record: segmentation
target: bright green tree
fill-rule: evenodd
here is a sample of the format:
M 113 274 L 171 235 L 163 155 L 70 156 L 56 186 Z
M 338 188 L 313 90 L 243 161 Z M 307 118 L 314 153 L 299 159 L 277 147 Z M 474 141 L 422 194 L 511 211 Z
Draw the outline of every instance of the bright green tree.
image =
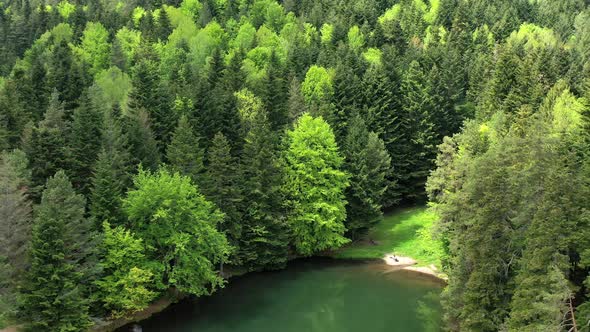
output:
M 109 33 L 101 23 L 97 22 L 88 22 L 82 36 L 80 46 L 76 50 L 81 58 L 90 65 L 90 73 L 94 75 L 109 67 L 111 56 L 111 46 L 109 42 Z
M 215 264 L 226 262 L 230 251 L 230 247 L 224 235 L 216 229 L 224 216 L 215 205 L 205 199 L 188 177 L 162 170 L 155 173 L 141 170 L 134 180 L 134 189 L 129 191 L 123 202 L 123 208 L 127 214 L 132 231 L 140 237 L 150 249 L 147 256 L 157 269 L 156 282 L 164 288 L 175 287 L 180 291 L 196 295 L 210 294 L 218 288 L 223 286 L 224 282 L 215 269 Z
M 145 256 L 145 248 L 142 240 L 135 238 L 132 233 L 121 226 L 113 228 L 106 220 L 103 224 L 103 239 L 100 249 L 103 259 L 100 263 L 104 276 L 96 282 L 98 289 L 97 296 L 110 313 L 111 317 L 117 318 L 144 309 L 157 294 L 150 289 L 154 287 L 153 274 L 147 266 L 148 262 Z
M 288 132 L 288 147 L 284 154 L 285 172 L 284 190 L 287 196 L 288 211 L 288 221 L 293 233 L 293 242 L 298 253 L 307 256 L 319 251 L 337 248 L 350 241 L 343 236 L 346 230 L 344 223 L 346 216 L 346 204 L 344 193 L 349 184 L 348 179 L 348 174 L 342 170 L 344 159 L 340 156 L 333 132 L 330 127 L 321 117 L 316 118 L 304 113 L 297 122 L 294 129 Z

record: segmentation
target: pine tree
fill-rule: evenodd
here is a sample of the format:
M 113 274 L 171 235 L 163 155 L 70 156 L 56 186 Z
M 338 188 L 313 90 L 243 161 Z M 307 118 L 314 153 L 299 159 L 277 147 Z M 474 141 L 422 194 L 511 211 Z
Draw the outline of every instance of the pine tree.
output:
M 241 222 L 241 215 L 239 207 L 242 203 L 242 194 L 239 189 L 237 163 L 236 159 L 232 156 L 230 144 L 223 134 L 219 133 L 213 138 L 207 154 L 207 168 L 205 177 L 202 186 L 203 193 L 211 201 L 225 214 L 224 221 L 220 226 L 222 230 L 226 235 L 231 245 L 237 246 L 238 241 L 241 236 L 242 229 Z M 235 261 L 234 257 L 231 262 Z
M 67 124 L 64 119 L 64 113 L 63 104 L 59 101 L 57 92 L 53 92 L 48 109 L 45 114 L 44 119 L 32 131 L 30 139 L 25 145 L 25 151 L 30 161 L 32 176 L 30 193 L 34 202 L 40 199 L 44 184 L 49 177 L 61 169 L 67 169 L 67 161 L 68 151 L 66 143 L 67 128 Z
M 190 177 L 194 183 L 200 183 L 203 171 L 204 171 L 203 158 L 203 151 L 199 145 L 199 139 L 195 134 L 186 116 L 182 116 L 179 121 L 176 129 L 173 135 L 171 143 L 167 146 L 167 158 L 172 170 L 178 172 L 183 175 Z
M 152 170 L 156 170 L 158 167 L 161 159 L 157 141 L 151 127 L 150 119 L 146 111 L 141 110 L 137 111 L 132 109 L 124 118 L 124 128 L 129 141 L 130 152 L 132 156 L 132 164 L 138 165 L 141 164 L 145 169 Z
M 344 223 L 346 216 L 345 200 L 344 192 L 348 185 L 348 174 L 341 169 L 344 161 L 339 153 L 334 134 L 329 126 L 321 117 L 316 118 L 304 113 L 299 119 L 294 129 L 287 133 L 289 145 L 284 155 L 285 179 L 283 188 L 286 195 L 289 209 L 288 216 L 288 221 L 293 233 L 293 243 L 298 253 L 307 256 L 319 251 L 337 248 L 350 241 L 343 236 L 346 230 Z
M 27 262 L 26 251 L 30 239 L 31 221 L 31 204 L 26 194 L 26 188 L 30 180 L 30 173 L 27 169 L 27 161 L 25 153 L 17 149 L 9 153 L 4 151 L 0 156 L 0 257 L 6 260 L 4 264 L 5 282 L 0 282 L 0 296 L 6 303 L 15 304 L 16 284 L 25 270 Z
M 84 205 L 84 198 L 75 192 L 64 172 L 60 171 L 53 177 L 49 179 L 40 204 L 35 210 L 35 219 L 32 236 L 30 255 L 31 266 L 27 272 L 24 284 L 21 290 L 22 302 L 21 313 L 26 320 L 26 329 L 30 331 L 46 330 L 51 331 L 82 331 L 91 325 L 88 315 L 88 310 L 83 292 L 80 286 L 81 273 L 76 271 L 77 254 L 79 244 L 74 233 L 76 225 L 83 223 Z
M 167 40 L 169 36 L 173 29 L 172 29 L 169 17 L 167 11 L 164 7 L 162 7 L 159 13 L 158 22 L 158 30 L 157 34 L 159 39 L 163 42 Z
M 137 60 L 132 69 L 132 82 L 133 88 L 129 95 L 129 107 L 137 112 L 144 110 L 152 121 L 152 128 L 155 137 L 161 146 L 159 146 L 162 152 L 169 141 L 177 119 L 175 113 L 171 111 L 172 101 L 165 87 L 160 80 L 158 68 L 158 60 L 154 50 L 148 45 L 142 45 L 142 47 L 136 56 Z
M 300 116 L 306 112 L 306 106 L 305 101 L 301 93 L 300 83 L 296 76 L 294 76 L 291 81 L 289 88 L 288 96 L 288 116 L 291 124 L 295 123 L 295 122 Z
M 105 115 L 105 124 L 102 133 L 102 148 L 95 165 L 92 180 L 92 184 L 90 206 L 90 212 L 95 221 L 97 229 L 105 220 L 114 225 L 119 225 L 125 222 L 125 218 L 121 208 L 121 202 L 125 189 L 130 186 L 131 182 L 130 176 L 131 158 L 129 151 L 127 136 L 122 133 L 120 126 L 114 113 Z
M 70 151 L 68 164 L 72 182 L 75 188 L 81 193 L 87 196 L 90 190 L 90 182 L 92 175 L 92 171 L 101 147 L 101 139 L 103 116 L 88 95 L 83 95 L 80 108 L 75 110 L 70 137 Z
M 343 151 L 346 158 L 345 168 L 350 175 L 350 185 L 347 189 L 346 194 L 348 203 L 347 208 L 347 220 L 345 224 L 349 234 L 356 238 L 372 226 L 382 215 L 381 209 L 383 201 L 383 196 L 388 186 L 388 182 L 386 178 L 390 171 L 390 164 L 391 160 L 383 142 L 376 134 L 367 130 L 365 123 L 359 114 L 350 120 L 347 134 L 344 142 Z
M 418 61 L 412 61 L 402 81 L 401 90 L 402 100 L 401 115 L 398 119 L 400 136 L 396 141 L 392 158 L 392 162 L 400 192 L 410 201 L 420 200 L 424 199 L 424 186 L 435 157 L 436 139 L 431 118 L 431 99 L 425 86 L 425 77 Z
M 265 87 L 261 96 L 267 110 L 268 115 L 268 119 L 272 129 L 276 131 L 284 127 L 288 121 L 286 99 L 287 101 L 287 85 L 284 79 L 284 72 L 277 55 L 274 50 L 272 50 L 266 71 Z
M 362 86 L 363 96 L 366 107 L 366 124 L 369 130 L 376 133 L 384 143 L 390 156 L 393 156 L 401 151 L 396 151 L 398 140 L 403 140 L 401 128 L 402 120 L 398 98 L 399 94 L 397 85 L 392 83 L 383 66 L 371 66 L 365 73 L 363 77 Z M 387 179 L 389 185 L 384 197 L 383 206 L 388 207 L 396 205 L 400 198 L 400 193 L 396 184 L 397 176 L 393 173 L 397 171 L 394 166 L 394 172 L 387 173 Z
M 242 232 L 239 243 L 239 251 L 238 255 L 242 265 L 255 269 L 264 268 L 280 268 L 286 264 L 289 240 L 287 223 L 282 216 L 280 197 L 281 171 L 277 158 L 277 138 L 271 129 L 264 110 L 259 110 L 254 116 L 249 133 L 247 135 L 241 162 L 241 170 L 240 175 L 243 198 Z

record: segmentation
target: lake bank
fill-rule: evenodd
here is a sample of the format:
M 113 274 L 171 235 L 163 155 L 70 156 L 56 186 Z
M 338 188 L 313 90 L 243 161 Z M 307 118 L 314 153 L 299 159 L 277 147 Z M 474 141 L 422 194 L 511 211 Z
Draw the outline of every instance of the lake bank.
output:
M 439 282 L 423 275 L 409 275 L 402 271 L 391 273 L 391 267 L 378 261 L 350 260 L 337 260 L 318 257 L 292 260 L 285 269 L 276 271 L 256 272 L 237 277 L 223 289 L 208 297 L 189 297 L 147 320 L 139 322 L 145 332 L 159 331 L 178 332 L 184 331 L 221 332 L 238 331 L 243 332 L 264 331 L 316 331 L 329 332 L 358 331 L 362 328 L 377 332 L 394 331 L 428 331 L 423 325 L 427 322 L 431 325 L 438 321 L 441 312 L 438 306 L 437 297 L 442 288 Z M 126 332 L 129 326 L 117 331 Z

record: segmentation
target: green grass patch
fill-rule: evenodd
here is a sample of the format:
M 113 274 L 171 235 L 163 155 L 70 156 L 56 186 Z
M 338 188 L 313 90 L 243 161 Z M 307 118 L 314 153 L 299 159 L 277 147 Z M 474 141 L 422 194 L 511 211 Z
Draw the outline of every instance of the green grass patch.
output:
M 410 257 L 416 260 L 420 266 L 426 266 L 433 264 L 439 269 L 441 265 L 441 259 L 443 251 L 440 242 L 432 237 L 432 228 L 437 217 L 425 207 L 413 207 L 399 210 L 384 217 L 364 238 L 349 245 L 335 252 L 334 258 L 352 259 L 382 258 L 385 254 L 393 253 L 397 255 Z

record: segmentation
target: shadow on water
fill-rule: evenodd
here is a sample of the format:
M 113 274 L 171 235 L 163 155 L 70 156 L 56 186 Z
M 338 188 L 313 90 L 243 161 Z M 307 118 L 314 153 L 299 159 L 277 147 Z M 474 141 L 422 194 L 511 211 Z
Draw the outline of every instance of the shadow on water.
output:
M 440 316 L 438 305 L 438 295 L 440 291 L 440 284 L 428 278 L 400 273 L 390 273 L 384 264 L 314 258 L 293 261 L 285 270 L 254 273 L 232 279 L 225 288 L 208 297 L 186 299 L 139 323 L 144 332 L 168 331 L 173 332 L 227 332 L 231 331 L 250 332 L 280 331 L 287 332 L 313 331 L 324 332 L 369 331 L 375 332 L 416 331 L 438 331 Z M 132 331 L 130 325 L 117 330 L 121 332 Z

